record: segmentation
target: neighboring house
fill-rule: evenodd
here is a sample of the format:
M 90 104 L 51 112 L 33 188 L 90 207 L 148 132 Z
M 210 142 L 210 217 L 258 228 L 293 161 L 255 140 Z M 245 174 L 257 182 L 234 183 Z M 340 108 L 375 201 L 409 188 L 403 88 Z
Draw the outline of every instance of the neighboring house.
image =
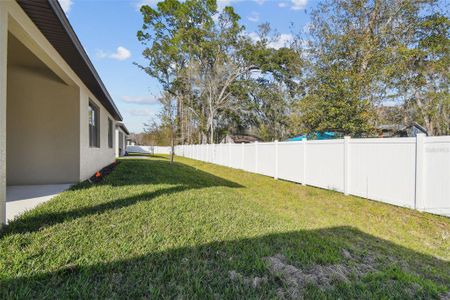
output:
M 227 135 L 222 139 L 221 143 L 234 143 L 238 144 L 243 143 L 248 143 L 261 142 L 262 140 L 255 136 L 251 135 Z
M 74 183 L 88 178 L 97 171 L 115 160 L 114 144 L 116 123 L 122 121 L 122 117 L 101 80 L 57 1 L 53 0 L 19 1 L 4 0 L 0 2 L 0 224 L 5 221 L 6 186 L 66 183 Z
M 115 133 L 116 131 L 116 143 L 115 147 L 116 151 L 116 157 L 120 157 L 125 155 L 127 143 L 126 143 L 128 135 L 130 134 L 124 123 L 117 123 Z
M 410 124 L 405 126 L 405 125 L 398 124 L 386 125 L 381 125 L 376 128 L 380 131 L 380 137 L 415 137 L 418 133 L 422 133 L 426 135 L 428 135 L 428 133 L 426 129 L 420 125 L 414 122 Z

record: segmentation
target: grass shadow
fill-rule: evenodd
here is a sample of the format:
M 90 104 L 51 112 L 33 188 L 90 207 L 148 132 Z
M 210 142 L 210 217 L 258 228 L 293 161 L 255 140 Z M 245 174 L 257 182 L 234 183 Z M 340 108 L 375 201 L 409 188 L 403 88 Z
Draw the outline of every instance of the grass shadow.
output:
M 222 186 L 234 188 L 241 188 L 243 186 L 235 182 L 230 181 L 193 167 L 179 162 L 175 162 L 171 163 L 167 160 L 163 160 L 159 159 L 128 159 L 124 160 L 117 166 L 116 170 L 109 175 L 101 184 L 115 187 L 124 185 L 155 184 L 173 184 L 186 186 L 192 188 L 202 188 L 207 187 Z
M 325 229 L 288 232 L 230 241 L 222 241 L 149 253 L 125 259 L 98 262 L 94 264 L 72 264 L 62 267 L 57 271 L 10 278 L 2 278 L 0 294 L 2 298 L 199 298 L 223 298 L 227 299 L 246 298 L 260 299 L 273 298 L 342 298 L 346 299 L 377 298 L 437 298 L 447 292 L 450 285 L 449 262 L 413 251 L 367 234 L 351 227 L 335 227 Z

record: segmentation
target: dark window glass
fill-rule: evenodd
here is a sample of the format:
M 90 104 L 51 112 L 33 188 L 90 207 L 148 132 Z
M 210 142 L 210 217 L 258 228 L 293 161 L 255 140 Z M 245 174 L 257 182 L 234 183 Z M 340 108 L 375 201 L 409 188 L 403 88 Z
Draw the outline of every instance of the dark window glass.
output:
M 99 121 L 99 111 L 98 107 L 91 103 L 89 103 L 88 113 L 90 114 L 88 115 L 89 121 L 89 146 L 92 147 L 100 147 L 100 142 Z
M 113 123 L 111 119 L 108 119 L 108 144 L 109 148 L 112 148 L 113 146 Z

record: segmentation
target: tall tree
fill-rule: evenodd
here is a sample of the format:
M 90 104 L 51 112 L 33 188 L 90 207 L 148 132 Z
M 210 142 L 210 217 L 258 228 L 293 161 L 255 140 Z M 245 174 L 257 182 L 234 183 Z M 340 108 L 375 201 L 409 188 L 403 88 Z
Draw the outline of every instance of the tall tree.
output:
M 409 121 L 415 121 L 424 125 L 430 135 L 443 135 L 450 134 L 450 21 L 448 17 L 438 13 L 423 16 L 417 24 L 411 44 L 401 47 L 398 52 L 402 60 L 393 68 L 394 78 L 392 87 L 398 91 L 398 96 L 402 101 L 406 110 Z
M 217 142 L 216 131 L 226 125 L 246 107 L 250 93 L 242 93 L 242 83 L 254 80 L 254 71 L 260 72 L 262 76 L 269 77 L 285 90 L 293 91 L 297 76 L 300 56 L 295 52 L 287 48 L 277 49 L 270 48 L 265 38 L 254 42 L 245 34 L 244 27 L 239 24 L 240 17 L 234 11 L 232 7 L 226 7 L 218 14 L 216 0 L 190 0 L 182 2 L 175 0 L 166 0 L 158 3 L 157 10 L 147 6 L 141 8 L 144 18 L 143 29 L 138 32 L 138 39 L 148 46 L 143 53 L 149 64 L 140 68 L 160 81 L 164 90 L 171 94 L 177 101 L 178 126 L 183 133 L 183 115 L 191 114 L 190 123 L 196 125 L 199 133 L 199 142 Z
M 167 129 L 169 133 L 171 150 L 170 158 L 170 162 L 173 163 L 174 159 L 176 139 L 177 129 L 177 103 L 176 99 L 173 95 L 168 92 L 163 92 L 159 100 L 162 106 L 159 116 L 161 121 L 161 127 Z
M 137 65 L 145 72 L 159 81 L 164 90 L 177 99 L 177 121 L 183 137 L 183 142 L 189 116 L 182 114 L 189 111 L 184 107 L 192 104 L 189 73 L 185 71 L 187 66 L 192 60 L 192 53 L 204 35 L 208 33 L 213 23 L 212 16 L 216 11 L 217 7 L 215 0 L 188 0 L 183 2 L 175 0 L 166 0 L 158 3 L 156 9 L 144 4 L 140 9 L 143 16 L 143 22 L 142 29 L 137 32 L 138 40 L 147 46 L 143 52 L 143 57 L 147 60 L 147 65 Z
M 330 129 L 338 130 L 348 134 L 369 134 L 374 132 L 377 121 L 376 107 L 385 100 L 397 96 L 390 85 L 391 66 L 401 63 L 402 57 L 397 53 L 400 47 L 409 47 L 421 15 L 427 7 L 436 4 L 435 0 L 329 0 L 321 3 L 312 15 L 311 38 L 309 47 L 310 68 L 306 95 L 297 106 L 297 112 L 293 119 L 297 121 L 299 126 L 307 131 L 322 131 Z

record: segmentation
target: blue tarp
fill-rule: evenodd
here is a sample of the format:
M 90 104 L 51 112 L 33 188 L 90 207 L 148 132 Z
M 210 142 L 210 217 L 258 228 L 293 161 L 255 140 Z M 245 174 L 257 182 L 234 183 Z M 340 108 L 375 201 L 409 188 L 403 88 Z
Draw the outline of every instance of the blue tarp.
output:
M 322 140 L 335 139 L 337 136 L 336 132 L 322 132 L 324 133 L 316 132 L 318 133 L 306 134 L 298 135 L 288 139 L 287 141 L 300 141 L 306 138 L 309 140 L 313 139 L 316 140 Z

